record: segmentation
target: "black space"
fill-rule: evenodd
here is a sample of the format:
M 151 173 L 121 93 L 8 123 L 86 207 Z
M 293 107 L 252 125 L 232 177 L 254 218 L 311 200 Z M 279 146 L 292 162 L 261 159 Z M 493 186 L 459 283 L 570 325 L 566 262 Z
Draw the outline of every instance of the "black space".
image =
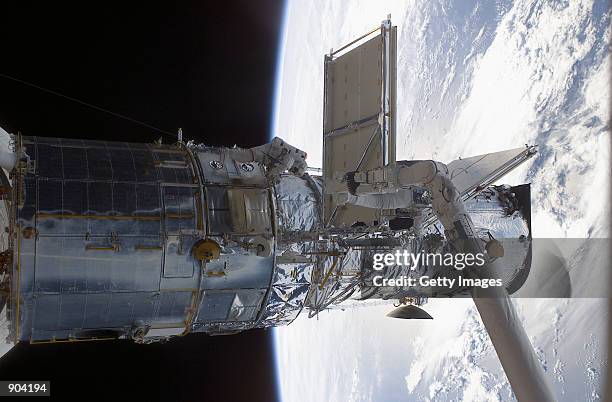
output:
M 210 337 L 202 334 L 193 334 L 161 344 L 139 345 L 127 340 L 85 342 L 74 344 L 37 345 L 19 344 L 0 360 L 0 379 L 5 380 L 51 380 L 51 401 L 205 401 L 209 402 L 234 401 L 276 401 L 275 378 L 271 331 L 255 330 L 234 335 Z
M 259 145 L 267 139 L 272 110 L 275 69 L 283 5 L 281 0 L 247 1 L 226 0 L 219 2 L 202 1 L 182 2 L 163 2 L 163 7 L 151 2 L 123 2 L 120 6 L 90 1 L 62 6 L 56 2 L 0 2 L 0 47 L 2 51 L 0 73 L 12 76 L 133 118 L 174 133 L 181 126 L 186 137 L 215 145 Z M 142 142 L 151 141 L 159 137 L 159 133 L 6 79 L 0 79 L 0 126 L 11 132 L 21 131 L 25 135 L 84 138 L 127 139 Z M 164 137 L 165 142 L 172 142 L 172 137 Z
M 2 52 L 0 72 L 136 119 L 170 132 L 182 127 L 185 138 L 212 145 L 254 146 L 267 142 L 272 112 L 275 70 L 283 6 L 283 1 L 210 1 L 188 2 L 125 2 L 118 5 L 93 1 L 64 5 L 55 2 L 3 1 L 0 5 L 0 48 Z M 127 341 L 86 342 L 75 344 L 37 345 L 20 344 L 0 360 L 0 380 L 52 380 L 52 400 L 239 401 L 276 401 L 275 378 L 271 331 L 257 330 L 231 336 L 211 337 L 195 334 L 160 345 L 137 345 Z M 25 135 L 150 142 L 163 135 L 156 131 L 0 77 L 0 126 L 8 131 Z M 170 144 L 175 139 L 164 134 L 163 141 Z

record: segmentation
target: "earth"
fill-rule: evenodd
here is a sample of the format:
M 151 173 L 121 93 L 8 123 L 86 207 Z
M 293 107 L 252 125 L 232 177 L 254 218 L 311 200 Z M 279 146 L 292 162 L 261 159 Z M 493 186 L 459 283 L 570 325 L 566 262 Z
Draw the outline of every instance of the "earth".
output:
M 444 161 L 532 144 L 538 145 L 538 156 L 503 179 L 506 184 L 532 183 L 532 224 L 534 238 L 609 238 L 610 124 L 610 4 L 602 0 L 550 1 L 521 0 L 516 2 L 480 0 L 452 1 L 351 1 L 291 0 L 287 3 L 279 60 L 272 133 L 308 153 L 309 166 L 321 167 L 322 139 L 323 55 L 377 26 L 389 14 L 398 31 L 397 159 L 430 159 Z M 280 400 L 284 402 L 337 401 L 506 401 L 516 400 L 474 305 L 470 300 L 430 300 L 425 307 L 435 320 L 408 322 L 385 317 L 391 306 L 383 305 L 329 311 L 312 320 L 303 315 L 290 325 L 274 329 Z M 514 303 L 559 401 L 595 401 L 602 398 L 607 365 L 606 328 L 609 316 L 606 299 L 516 299 Z

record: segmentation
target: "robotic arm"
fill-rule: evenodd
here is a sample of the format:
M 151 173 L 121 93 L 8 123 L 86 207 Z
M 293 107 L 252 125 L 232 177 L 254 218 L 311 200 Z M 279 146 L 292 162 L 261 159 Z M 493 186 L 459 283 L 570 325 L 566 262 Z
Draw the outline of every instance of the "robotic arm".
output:
M 459 192 L 450 177 L 446 165 L 435 161 L 415 161 L 413 162 L 399 162 L 395 165 L 372 171 L 349 174 L 347 184 L 351 194 L 347 196 L 347 203 L 377 208 L 387 205 L 401 205 L 402 188 L 409 186 L 418 186 L 426 188 L 430 194 L 433 211 L 443 226 L 448 240 L 462 253 L 484 253 L 483 243 L 476 236 L 472 220 L 467 212 Z M 532 402 L 547 402 L 555 399 L 540 364 L 505 288 L 491 287 L 485 289 L 479 288 L 472 291 L 474 301 L 518 400 Z M 495 269 L 495 261 L 488 261 L 489 269 Z M 381 189 L 398 189 L 393 192 L 381 193 Z

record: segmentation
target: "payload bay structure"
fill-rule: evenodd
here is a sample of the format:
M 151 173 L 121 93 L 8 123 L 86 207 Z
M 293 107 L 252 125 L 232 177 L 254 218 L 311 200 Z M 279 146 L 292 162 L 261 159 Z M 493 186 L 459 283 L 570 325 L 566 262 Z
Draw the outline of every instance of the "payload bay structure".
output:
M 428 297 L 472 295 L 519 400 L 553 400 L 536 358 L 507 296 L 523 284 L 530 270 L 531 242 L 529 184 L 512 187 L 493 183 L 535 154 L 535 147 L 530 146 L 442 163 L 435 161 L 395 161 L 396 124 L 396 28 L 386 19 L 381 26 L 325 57 L 325 74 L 322 176 L 307 174 L 306 154 L 278 138 L 254 149 L 216 148 L 180 141 L 173 145 L 126 143 L 12 135 L 11 149 L 0 153 L 0 163 L 7 173 L 1 187 L 7 219 L 8 248 L 1 253 L 3 302 L 10 325 L 9 342 L 69 342 L 120 338 L 149 343 L 196 331 L 218 336 L 248 330 L 289 324 L 304 310 L 312 317 L 328 308 L 374 300 L 395 300 L 398 305 L 420 305 Z M 480 294 L 472 288 L 378 287 L 373 284 L 372 254 L 399 249 L 432 252 L 483 252 L 505 287 Z M 456 275 L 456 270 L 441 265 L 422 265 L 413 271 L 404 266 L 387 267 L 386 278 Z

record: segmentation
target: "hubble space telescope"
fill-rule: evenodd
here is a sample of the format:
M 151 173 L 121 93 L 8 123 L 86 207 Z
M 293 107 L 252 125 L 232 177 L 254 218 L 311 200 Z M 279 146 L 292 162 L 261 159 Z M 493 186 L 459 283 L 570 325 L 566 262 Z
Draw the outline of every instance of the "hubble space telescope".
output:
M 0 155 L 0 162 L 5 172 L 0 190 L 5 206 L 6 249 L 0 254 L 2 299 L 10 325 L 9 342 L 72 342 L 119 338 L 148 343 L 196 332 L 222 336 L 250 329 L 289 325 L 301 312 L 312 317 L 326 309 L 385 300 L 398 306 L 390 316 L 421 319 L 427 315 L 418 307 L 429 297 L 472 296 L 519 400 L 552 401 L 542 370 L 507 294 L 519 288 L 530 271 L 531 239 L 529 185 L 514 186 L 494 185 L 500 178 L 533 156 L 536 148 L 529 146 L 442 163 L 430 160 L 396 161 L 396 28 L 386 19 L 379 27 L 324 57 L 323 165 L 319 175 L 307 166 L 306 153 L 277 138 L 264 145 L 248 149 L 210 147 L 180 140 L 174 145 L 130 143 L 12 135 L 11 148 Z M 374 286 L 373 255 L 397 249 L 457 253 L 483 253 L 505 285 L 497 288 Z M 385 278 L 453 275 L 453 269 L 433 264 L 412 269 L 392 265 L 384 271 Z

